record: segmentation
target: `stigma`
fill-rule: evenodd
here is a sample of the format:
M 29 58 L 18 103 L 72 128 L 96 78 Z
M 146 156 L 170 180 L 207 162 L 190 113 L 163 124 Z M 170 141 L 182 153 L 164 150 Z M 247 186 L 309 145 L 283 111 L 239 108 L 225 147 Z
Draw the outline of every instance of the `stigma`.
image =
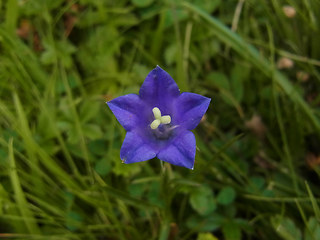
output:
M 167 115 L 161 116 L 161 112 L 159 108 L 158 107 L 154 107 L 152 110 L 155 120 L 150 124 L 151 129 L 155 130 L 156 129 L 162 124 L 169 124 L 171 123 L 171 119 L 170 115 Z

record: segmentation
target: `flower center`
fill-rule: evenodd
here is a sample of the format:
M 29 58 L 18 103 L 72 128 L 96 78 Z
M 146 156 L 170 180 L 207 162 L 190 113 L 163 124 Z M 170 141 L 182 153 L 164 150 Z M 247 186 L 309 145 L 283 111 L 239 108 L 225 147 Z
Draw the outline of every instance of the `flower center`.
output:
M 154 107 L 152 110 L 155 120 L 154 119 L 150 125 L 151 130 L 152 128 L 152 132 L 155 137 L 160 140 L 165 140 L 169 138 L 172 134 L 172 130 L 176 128 L 178 126 L 171 126 L 171 117 L 170 115 L 166 115 L 162 116 L 161 113 L 160 109 L 158 107 Z
M 150 124 L 151 129 L 155 130 L 156 129 L 158 128 L 160 124 L 169 124 L 171 123 L 171 119 L 170 115 L 161 116 L 161 112 L 159 108 L 157 107 L 155 107 L 152 109 L 155 120 Z

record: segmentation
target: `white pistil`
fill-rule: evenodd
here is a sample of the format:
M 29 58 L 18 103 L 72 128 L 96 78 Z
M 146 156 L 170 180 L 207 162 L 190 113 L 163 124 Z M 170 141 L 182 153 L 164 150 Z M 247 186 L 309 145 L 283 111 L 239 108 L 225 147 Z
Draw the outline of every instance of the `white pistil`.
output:
M 171 117 L 169 115 L 161 116 L 161 112 L 159 108 L 158 107 L 154 107 L 152 110 L 155 120 L 150 124 L 151 129 L 156 129 L 158 128 L 160 124 L 167 124 L 171 123 Z

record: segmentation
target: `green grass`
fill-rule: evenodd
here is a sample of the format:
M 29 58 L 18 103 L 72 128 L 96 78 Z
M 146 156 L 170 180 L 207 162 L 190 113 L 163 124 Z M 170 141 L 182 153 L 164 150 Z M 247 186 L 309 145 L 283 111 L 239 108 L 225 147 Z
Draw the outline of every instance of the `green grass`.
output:
M 0 239 L 196 239 L 200 240 L 223 239 L 231 240 L 246 239 L 300 239 L 313 240 L 320 239 L 320 192 L 318 185 L 320 174 L 320 100 L 319 45 L 320 3 L 316 0 L 248 0 L 244 1 L 198 0 L 179 1 L 129 0 L 110 1 L 88 0 L 20 1 L 9 0 L 0 2 Z M 125 132 L 106 105 L 106 101 L 124 94 L 137 93 L 145 77 L 157 64 L 173 76 L 182 91 L 190 91 L 213 98 L 206 117 L 194 132 L 197 139 L 196 163 L 193 171 L 167 164 L 161 165 L 157 159 L 135 164 L 121 164 L 119 153 Z M 282 56 L 294 61 L 291 68 L 279 68 L 278 61 Z M 296 10 L 296 15 L 289 19 L 283 12 L 283 5 L 292 5 Z

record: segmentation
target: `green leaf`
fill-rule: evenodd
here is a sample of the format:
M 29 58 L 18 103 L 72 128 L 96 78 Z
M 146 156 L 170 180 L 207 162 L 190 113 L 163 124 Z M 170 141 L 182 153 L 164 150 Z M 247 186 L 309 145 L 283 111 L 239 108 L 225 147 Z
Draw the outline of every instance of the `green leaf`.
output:
M 234 200 L 236 196 L 236 194 L 235 190 L 231 187 L 224 187 L 219 193 L 217 197 L 217 201 L 218 203 L 223 205 L 227 205 L 231 204 Z
M 233 97 L 239 102 L 241 102 L 244 92 L 244 84 L 243 86 L 244 79 L 248 77 L 248 69 L 241 65 L 236 65 L 232 68 L 231 73 L 231 83 L 230 81 Z
M 142 7 L 141 8 L 149 6 L 153 1 L 154 0 L 131 0 L 132 3 L 138 7 Z
M 106 155 L 108 150 L 107 146 L 108 146 L 106 141 L 100 139 L 98 140 L 90 141 L 88 145 L 90 152 L 96 155 L 101 156 Z
M 298 94 L 289 80 L 279 71 L 275 70 L 274 66 L 264 58 L 263 58 L 258 50 L 244 40 L 238 35 L 220 21 L 215 18 L 211 15 L 194 5 L 184 1 L 181 4 L 187 9 L 194 13 L 198 14 L 202 18 L 207 21 L 210 25 L 212 30 L 215 34 L 221 41 L 229 46 L 245 59 L 249 61 L 252 65 L 258 68 L 265 76 L 273 79 L 287 95 L 295 104 L 300 107 L 309 118 L 315 128 L 318 130 L 320 129 L 320 123 L 313 110 L 306 102 L 301 95 Z
M 214 214 L 207 217 L 194 216 L 194 215 L 187 220 L 187 225 L 188 227 L 197 231 L 210 232 L 215 230 L 219 228 L 221 225 L 223 221 L 223 217 L 217 214 Z
M 126 164 L 122 163 L 122 162 L 119 155 L 119 150 L 114 150 L 113 153 L 112 162 L 113 160 L 114 165 L 111 171 L 117 175 L 127 177 L 135 175 L 141 171 L 141 164 Z
M 82 224 L 83 219 L 82 218 L 77 212 L 71 211 L 67 213 L 66 220 L 66 225 L 69 230 L 74 231 L 80 228 Z
M 250 185 L 247 186 L 247 188 L 250 193 L 254 193 L 261 192 L 263 189 L 265 185 L 265 179 L 262 179 L 264 178 L 257 176 L 255 176 L 250 178 Z
M 101 104 L 100 102 L 88 101 L 84 101 L 80 108 L 79 118 L 82 123 L 85 123 L 91 120 L 96 117 L 97 117 Z
M 201 186 L 201 187 L 194 190 L 191 194 L 190 199 L 190 203 L 193 209 L 199 213 L 201 215 L 207 215 L 214 211 L 216 208 L 216 204 L 214 199 L 212 190 L 209 187 L 205 186 Z
M 72 144 L 73 144 L 77 143 L 80 139 L 80 135 L 76 127 L 74 126 L 76 125 L 71 125 L 69 129 L 68 130 L 68 141 Z
M 97 139 L 102 137 L 102 132 L 100 126 L 93 124 L 86 124 L 82 127 L 83 129 L 83 131 L 84 135 L 90 139 Z
M 134 197 L 140 198 L 145 190 L 145 188 L 146 184 L 140 183 L 136 184 L 131 184 L 128 186 L 128 190 L 131 196 Z
M 8 156 L 7 151 L 3 150 L 5 149 L 0 148 L 0 165 L 4 165 L 7 164 L 8 160 L 7 159 Z M 1 184 L 0 186 L 0 191 L 1 189 Z
M 0 214 L 1 216 L 4 212 L 4 208 L 3 208 L 6 202 L 8 202 L 11 200 L 8 198 L 8 194 L 2 185 L 0 183 Z
M 160 207 L 163 207 L 165 205 L 163 201 L 163 198 L 160 198 L 160 183 L 158 181 L 154 181 L 150 183 L 148 194 L 148 198 L 149 202 L 156 205 Z
M 195 5 L 202 9 L 203 10 L 209 13 L 211 13 L 218 8 L 221 3 L 221 0 L 191 0 L 193 1 L 189 1 L 191 2 Z
M 96 163 L 95 168 L 95 170 L 98 174 L 102 176 L 106 176 L 110 171 L 111 169 L 111 165 L 110 160 L 106 159 L 108 158 L 104 158 L 100 160 Z
M 171 27 L 174 23 L 176 21 L 180 21 L 184 20 L 188 18 L 188 13 L 185 9 L 177 8 L 173 10 L 171 9 L 166 11 L 165 13 L 165 17 L 164 24 L 165 28 Z
M 44 65 L 48 65 L 53 64 L 56 60 L 58 55 L 56 49 L 52 46 L 44 42 L 45 50 L 42 54 L 40 59 L 41 61 Z
M 197 240 L 218 240 L 218 238 L 217 238 L 213 235 L 210 233 L 199 233 L 197 237 Z
M 302 239 L 301 232 L 299 228 L 297 228 L 295 224 L 290 218 L 284 217 L 280 215 L 277 215 L 271 218 L 271 222 L 276 232 L 285 240 L 298 240 Z
M 222 227 L 222 231 L 224 235 L 224 239 L 229 240 L 240 240 L 241 238 L 241 230 L 239 226 L 235 222 L 231 221 L 230 222 L 226 222 Z
M 219 89 L 221 88 L 225 90 L 229 90 L 230 89 L 230 85 L 229 81 L 227 77 L 224 73 L 220 72 L 213 72 L 208 75 L 208 78 L 214 86 L 215 86 Z
M 167 65 L 171 65 L 176 61 L 177 57 L 176 58 L 178 51 L 177 46 L 176 44 L 172 44 L 168 46 L 165 51 L 164 54 L 165 61 Z
M 320 239 L 320 225 L 316 218 L 312 217 L 309 220 L 305 230 L 304 239 L 305 240 L 315 240 Z

